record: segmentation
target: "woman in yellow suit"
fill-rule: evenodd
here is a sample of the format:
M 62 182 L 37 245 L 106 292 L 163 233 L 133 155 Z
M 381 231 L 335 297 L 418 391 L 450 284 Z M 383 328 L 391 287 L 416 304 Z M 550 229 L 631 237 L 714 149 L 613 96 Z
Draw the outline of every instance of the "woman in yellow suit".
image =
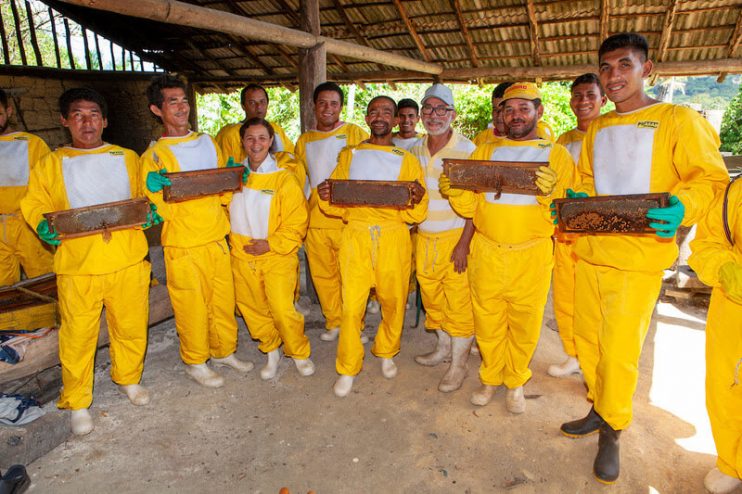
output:
M 704 283 L 714 287 L 708 313 L 706 332 L 706 402 L 718 456 L 716 466 L 706 476 L 704 482 L 706 489 L 713 493 L 730 493 L 742 484 L 742 181 L 738 180 L 730 184 L 725 194 L 717 194 L 709 213 L 699 224 L 695 240 L 691 244 L 692 254 L 688 262 Z
M 316 368 L 310 359 L 310 343 L 304 332 L 304 318 L 294 307 L 294 290 L 297 282 L 298 250 L 306 233 L 308 222 L 307 204 L 297 177 L 286 163 L 278 164 L 274 156 L 269 153 L 274 137 L 274 128 L 262 118 L 254 118 L 245 122 L 240 130 L 246 154 L 244 165 L 248 168 L 246 184 L 242 191 L 234 194 L 230 206 L 231 231 L 230 235 L 231 255 L 237 305 L 245 320 L 252 337 L 260 341 L 259 349 L 268 355 L 268 362 L 260 372 L 261 378 L 267 380 L 276 377 L 280 358 L 279 347 L 283 344 L 284 353 L 293 360 L 301 376 L 311 376 Z

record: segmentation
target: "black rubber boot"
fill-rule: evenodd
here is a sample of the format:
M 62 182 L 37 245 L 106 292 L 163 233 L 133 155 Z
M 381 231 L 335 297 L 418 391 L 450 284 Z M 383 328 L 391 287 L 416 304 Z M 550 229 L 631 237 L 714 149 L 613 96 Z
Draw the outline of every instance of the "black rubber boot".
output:
M 31 483 L 25 468 L 23 465 L 13 465 L 6 471 L 4 475 L 0 477 L 0 494 L 20 494 L 26 491 L 29 487 Z
M 562 424 L 560 428 L 563 435 L 572 438 L 580 438 L 597 432 L 605 422 L 595 410 L 592 406 L 589 412 L 584 418 Z
M 606 484 L 612 484 L 618 479 L 620 466 L 619 455 L 619 438 L 621 431 L 614 430 L 609 424 L 605 423 L 600 427 L 598 450 L 594 463 L 594 474 L 597 480 Z

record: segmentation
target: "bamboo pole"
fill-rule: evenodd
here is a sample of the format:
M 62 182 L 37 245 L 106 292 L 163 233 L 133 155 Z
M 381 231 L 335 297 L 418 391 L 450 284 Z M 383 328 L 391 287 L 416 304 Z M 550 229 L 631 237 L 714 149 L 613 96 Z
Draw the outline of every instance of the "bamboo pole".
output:
M 76 69 L 75 65 L 74 58 L 72 50 L 71 41 L 71 36 L 69 24 L 68 20 L 65 16 L 63 19 L 65 31 L 67 48 L 69 61 L 71 69 Z
M 60 0 L 65 3 L 173 24 L 210 30 L 233 34 L 254 39 L 302 48 L 310 48 L 324 43 L 328 53 L 356 59 L 389 65 L 431 74 L 440 74 L 444 69 L 438 65 L 379 50 L 276 25 L 226 12 L 185 3 L 175 0 L 139 0 L 135 2 L 123 2 L 119 0 Z
M 35 25 L 32 11 L 30 3 L 28 0 L 26 0 L 25 3 L 28 25 L 29 23 L 29 29 L 30 39 L 35 56 L 36 64 L 43 67 L 43 61 L 40 49 L 37 41 Z
M 19 16 L 15 0 L 10 0 L 10 4 L 12 13 L 14 19 L 15 29 L 22 65 L 27 65 L 26 53 L 24 48 Z

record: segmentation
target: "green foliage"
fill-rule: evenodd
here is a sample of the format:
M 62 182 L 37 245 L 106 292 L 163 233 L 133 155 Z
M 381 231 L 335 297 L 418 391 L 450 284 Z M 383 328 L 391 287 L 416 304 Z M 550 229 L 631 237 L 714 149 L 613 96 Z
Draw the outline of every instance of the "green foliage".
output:
M 740 81 L 738 76 L 728 76 L 723 83 L 717 83 L 715 77 L 707 76 L 698 76 L 696 77 L 682 77 L 660 78 L 655 86 L 649 88 L 647 92 L 655 98 L 659 98 L 666 84 L 674 83 L 675 88 L 672 102 L 678 104 L 696 104 L 707 110 L 714 109 L 725 110 L 737 93 Z
M 731 101 L 723 117 L 720 134 L 722 143 L 721 150 L 730 152 L 736 155 L 742 155 L 742 86 L 740 86 L 738 93 Z

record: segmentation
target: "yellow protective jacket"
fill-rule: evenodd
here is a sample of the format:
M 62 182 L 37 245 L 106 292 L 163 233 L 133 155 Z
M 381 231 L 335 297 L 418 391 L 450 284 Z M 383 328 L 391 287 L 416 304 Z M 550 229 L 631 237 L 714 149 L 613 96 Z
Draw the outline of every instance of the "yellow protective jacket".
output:
M 105 143 L 100 147 L 92 149 L 81 149 L 69 147 L 60 148 L 42 158 L 33 169 L 27 193 L 21 202 L 21 209 L 28 224 L 35 230 L 45 213 L 141 197 L 142 193 L 137 155 L 133 151 L 114 145 Z M 112 273 L 141 262 L 148 252 L 148 245 L 143 232 L 139 229 L 112 231 L 109 242 L 100 234 L 65 240 L 58 246 L 54 258 L 54 270 L 57 274 L 70 275 L 96 275 Z
M 226 125 L 219 131 L 215 138 L 223 153 L 225 159 L 232 157 L 236 163 L 243 162 L 246 156 L 239 131 L 244 122 Z M 271 122 L 274 132 L 274 140 L 271 149 L 271 153 L 287 152 L 294 153 L 294 144 L 286 134 L 282 127 L 275 122 Z
M 307 204 L 297 178 L 289 170 L 279 168 L 273 156 L 269 155 L 256 172 L 251 172 L 242 190 L 233 194 L 230 207 L 231 230 L 230 235 L 231 255 L 248 261 L 257 257 L 246 253 L 242 248 L 253 239 L 264 239 L 268 241 L 271 251 L 258 257 L 263 258 L 274 255 L 288 255 L 296 252 L 301 245 L 308 226 L 308 213 Z
M 573 159 L 575 163 L 578 163 L 583 141 L 586 134 L 587 133 L 577 128 L 572 129 L 559 136 L 556 142 L 566 147 Z
M 338 164 L 330 178 L 342 180 L 367 180 L 416 181 L 425 187 L 425 178 L 419 162 L 412 154 L 398 147 L 376 145 L 364 142 L 353 148 L 342 149 L 338 158 Z M 340 218 L 345 222 L 359 221 L 365 223 L 382 225 L 392 223 L 419 223 L 425 219 L 428 207 L 428 195 L 426 191 L 421 202 L 408 209 L 402 209 L 363 207 L 341 207 L 332 205 L 327 201 L 318 200 L 324 214 Z
M 142 154 L 140 159 L 142 174 L 142 186 L 148 198 L 157 206 L 159 214 L 163 217 L 164 221 L 161 239 L 163 246 L 184 248 L 204 245 L 224 238 L 229 231 L 229 222 L 223 206 L 229 203 L 232 194 L 214 195 L 177 203 L 164 203 L 162 192 L 152 193 L 146 187 L 146 178 L 150 171 L 157 172 L 163 168 L 170 172 L 191 171 L 224 167 L 226 162 L 221 151 L 211 136 L 190 131 L 185 137 L 163 137 Z
M 0 136 L 0 214 L 14 214 L 20 210 L 20 201 L 26 193 L 31 173 L 37 162 L 51 151 L 43 140 L 36 136 L 25 132 L 12 132 Z
M 638 194 L 660 192 L 668 192 L 677 196 L 685 208 L 685 214 L 682 224 L 688 226 L 697 223 L 705 214 L 716 192 L 726 185 L 729 178 L 719 151 L 719 137 L 709 123 L 694 110 L 666 103 L 657 103 L 622 115 L 613 110 L 592 122 L 584 139 L 578 167 L 582 182 L 581 190 L 591 195 Z M 668 268 L 677 257 L 678 249 L 675 239 L 664 239 L 652 233 L 641 235 L 582 235 L 575 244 L 575 254 L 591 264 L 635 271 L 658 271 Z
M 339 152 L 346 146 L 352 147 L 369 138 L 367 133 L 355 124 L 344 123 L 334 130 L 326 132 L 315 130 L 308 131 L 301 135 L 296 144 L 295 153 L 297 160 L 302 163 L 308 175 L 310 188 L 309 205 L 310 218 L 309 223 L 310 228 L 321 228 L 342 229 L 342 222 L 335 218 L 329 217 L 320 209 L 316 190 L 317 186 L 329 177 L 337 165 Z
M 534 196 L 503 193 L 499 199 L 495 199 L 495 193 L 477 193 L 465 190 L 461 195 L 448 198 L 454 210 L 464 217 L 473 219 L 476 230 L 492 242 L 504 244 L 518 244 L 552 236 L 554 228 L 550 215 L 549 207 L 553 198 L 563 197 L 567 188 L 574 188 L 578 180 L 575 166 L 566 148 L 558 144 L 542 139 L 523 141 L 516 141 L 509 139 L 502 139 L 476 148 L 470 159 L 483 160 L 533 162 L 548 162 L 550 167 L 557 173 L 557 185 L 550 196 Z

